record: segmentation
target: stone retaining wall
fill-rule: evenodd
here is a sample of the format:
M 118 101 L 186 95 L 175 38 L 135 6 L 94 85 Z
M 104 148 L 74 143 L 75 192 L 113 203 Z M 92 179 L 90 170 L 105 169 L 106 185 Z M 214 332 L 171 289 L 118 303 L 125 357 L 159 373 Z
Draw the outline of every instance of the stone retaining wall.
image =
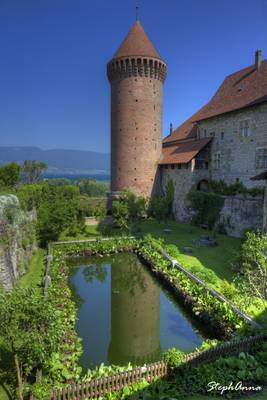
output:
M 223 209 L 222 209 L 220 218 L 220 222 L 228 235 L 237 237 L 241 237 L 246 230 L 253 229 L 262 229 L 263 219 L 263 197 L 261 196 L 254 197 L 247 195 L 237 195 L 233 196 L 229 196 L 225 197 Z
M 18 198 L 13 195 L 7 195 L 3 196 L 0 196 L 0 285 L 8 289 L 12 289 L 18 276 L 24 273 L 26 264 L 28 263 L 32 255 L 32 252 L 35 247 L 34 223 L 36 219 L 35 212 L 26 212 L 21 210 Z

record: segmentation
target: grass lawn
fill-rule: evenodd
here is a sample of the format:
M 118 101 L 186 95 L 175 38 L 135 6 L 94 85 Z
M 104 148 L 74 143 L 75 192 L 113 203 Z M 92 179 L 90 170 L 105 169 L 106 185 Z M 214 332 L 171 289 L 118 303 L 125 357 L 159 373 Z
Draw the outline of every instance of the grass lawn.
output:
M 160 224 L 154 220 L 144 220 L 139 225 L 142 231 L 142 234 L 150 233 L 155 237 L 164 238 L 165 242 L 170 244 L 174 244 L 179 248 L 180 253 L 178 261 L 180 261 L 183 265 L 189 269 L 195 266 L 211 270 L 216 273 L 217 277 L 222 280 L 226 280 L 230 283 L 233 278 L 232 264 L 234 259 L 240 250 L 241 239 L 235 238 L 224 235 L 215 235 L 219 246 L 211 247 L 196 247 L 192 241 L 200 236 L 207 235 L 212 237 L 212 232 L 195 227 L 191 225 L 178 223 L 173 221 L 171 221 L 165 224 Z M 183 250 L 184 247 L 192 247 L 192 254 L 186 254 Z M 168 228 L 172 231 L 169 233 L 164 233 L 164 228 Z
M 42 280 L 44 273 L 44 259 L 46 254 L 46 250 L 42 249 L 38 249 L 34 254 L 32 258 L 27 271 L 26 272 L 17 282 L 18 287 L 25 288 L 39 286 L 42 281 Z

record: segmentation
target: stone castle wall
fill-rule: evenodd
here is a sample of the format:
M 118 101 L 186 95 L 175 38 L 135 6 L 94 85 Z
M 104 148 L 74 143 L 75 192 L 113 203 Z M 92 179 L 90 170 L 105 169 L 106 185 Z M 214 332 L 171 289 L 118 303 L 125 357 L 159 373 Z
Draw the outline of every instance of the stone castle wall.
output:
M 213 136 L 211 155 L 212 160 L 210 168 L 211 179 L 217 181 L 222 180 L 229 184 L 235 183 L 239 179 L 246 187 L 263 186 L 264 182 L 256 181 L 252 181 L 250 178 L 266 170 L 267 165 L 264 167 L 260 158 L 263 154 L 265 148 L 267 157 L 267 104 L 264 103 L 259 105 L 238 111 L 230 113 L 199 122 L 199 128 L 200 138 Z M 249 136 L 242 137 L 240 125 L 242 121 L 248 121 L 249 132 Z M 220 159 L 220 167 L 216 166 L 215 158 L 219 155 Z
M 262 229 L 263 213 L 263 196 L 253 197 L 249 195 L 236 195 L 234 196 L 225 196 L 224 205 L 221 212 L 220 221 L 224 227 L 225 232 L 229 235 L 238 237 L 242 236 L 243 232 L 248 229 Z M 191 162 L 190 167 L 181 169 L 178 170 L 176 165 L 173 170 L 169 165 L 168 169 L 161 167 L 161 174 L 160 178 L 161 186 L 161 192 L 164 193 L 168 180 L 172 179 L 175 188 L 173 208 L 173 212 L 176 220 L 187 223 L 191 222 L 194 214 L 190 207 L 187 197 L 188 192 L 192 189 L 196 189 L 198 183 L 202 180 L 209 180 L 210 176 L 208 170 L 193 170 L 193 162 Z
M 233 196 L 229 196 L 225 197 L 224 205 L 220 217 L 220 221 L 224 228 L 226 233 L 230 236 L 241 237 L 246 230 L 253 229 L 262 229 L 263 213 L 263 197 L 261 196 L 254 197 L 247 195 L 237 195 Z
M 8 195 L 4 196 L 0 196 L 0 277 L 0 285 L 5 288 L 10 289 L 14 287 L 17 277 L 24 273 L 26 264 L 28 263 L 32 255 L 35 245 L 34 225 L 36 218 L 35 212 L 26 212 L 22 211 L 17 197 L 13 195 Z
M 108 76 L 111 83 L 111 191 L 118 191 L 127 189 L 137 194 L 149 197 L 154 189 L 157 166 L 161 153 L 162 119 L 162 88 L 166 73 L 166 65 L 158 60 L 148 60 L 140 58 L 132 60 L 112 61 L 108 66 Z
M 196 189 L 198 183 L 202 180 L 209 180 L 209 174 L 208 170 L 194 170 L 194 160 L 188 166 L 187 170 L 185 166 L 186 165 L 182 165 L 180 170 L 176 164 L 173 169 L 170 165 L 167 169 L 164 165 L 160 167 L 160 191 L 164 193 L 169 179 L 172 179 L 174 186 L 174 195 L 173 212 L 176 219 L 182 222 L 190 222 L 191 218 L 191 214 L 188 208 L 187 196 L 188 192 L 192 189 Z

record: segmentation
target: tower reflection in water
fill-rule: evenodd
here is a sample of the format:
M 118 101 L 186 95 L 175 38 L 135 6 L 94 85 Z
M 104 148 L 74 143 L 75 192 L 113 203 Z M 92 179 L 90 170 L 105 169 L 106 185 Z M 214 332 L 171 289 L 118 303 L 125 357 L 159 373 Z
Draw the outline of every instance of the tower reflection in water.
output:
M 118 257 L 114 258 L 111 269 L 111 340 L 108 352 L 108 359 L 111 364 L 123 364 L 127 362 L 131 362 L 135 364 L 141 364 L 158 360 L 161 352 L 160 347 L 160 289 L 151 276 L 144 268 L 138 258 L 134 255 L 129 258 L 129 254 L 122 254 Z

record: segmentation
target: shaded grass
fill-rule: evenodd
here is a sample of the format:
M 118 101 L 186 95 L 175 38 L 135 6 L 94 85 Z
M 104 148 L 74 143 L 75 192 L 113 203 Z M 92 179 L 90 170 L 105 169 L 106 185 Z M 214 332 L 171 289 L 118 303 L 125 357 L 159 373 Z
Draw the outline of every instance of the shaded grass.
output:
M 33 255 L 31 261 L 27 270 L 25 274 L 21 277 L 19 279 L 17 282 L 17 286 L 21 288 L 25 288 L 36 287 L 40 285 L 41 285 L 43 276 L 44 276 L 44 270 L 45 266 L 44 261 L 46 253 L 46 250 L 42 249 L 38 249 Z

